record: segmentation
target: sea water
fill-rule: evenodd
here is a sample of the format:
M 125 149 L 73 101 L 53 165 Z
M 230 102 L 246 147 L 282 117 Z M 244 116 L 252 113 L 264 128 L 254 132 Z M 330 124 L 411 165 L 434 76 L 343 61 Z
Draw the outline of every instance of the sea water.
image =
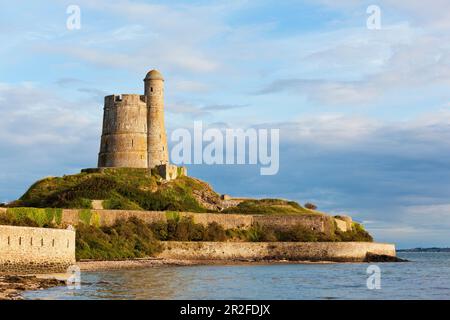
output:
M 77 289 L 62 286 L 40 291 L 32 291 L 24 294 L 25 299 L 450 299 L 450 253 L 398 253 L 399 257 L 411 260 L 404 263 L 346 263 L 324 264 L 287 264 L 204 266 L 190 266 L 174 267 L 166 266 L 141 269 L 94 272 L 81 272 L 81 286 Z M 368 272 L 368 266 L 375 265 L 379 267 L 380 275 L 379 289 L 374 289 L 367 281 L 373 274 Z

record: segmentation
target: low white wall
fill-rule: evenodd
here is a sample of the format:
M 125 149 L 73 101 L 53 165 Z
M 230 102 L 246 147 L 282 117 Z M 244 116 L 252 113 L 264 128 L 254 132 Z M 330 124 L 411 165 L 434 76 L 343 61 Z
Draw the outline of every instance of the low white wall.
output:
M 271 242 L 267 243 L 259 242 L 177 242 L 168 241 L 170 242 L 163 242 L 164 250 L 157 256 L 163 258 L 194 260 L 266 260 L 274 259 L 278 260 L 283 259 L 300 261 L 304 260 L 317 261 L 365 261 L 367 253 L 392 256 L 396 256 L 395 245 L 391 244 L 362 242 Z
M 59 229 L 6 226 L 0 226 L 0 272 L 31 273 L 65 272 L 67 267 L 75 263 L 75 231 Z

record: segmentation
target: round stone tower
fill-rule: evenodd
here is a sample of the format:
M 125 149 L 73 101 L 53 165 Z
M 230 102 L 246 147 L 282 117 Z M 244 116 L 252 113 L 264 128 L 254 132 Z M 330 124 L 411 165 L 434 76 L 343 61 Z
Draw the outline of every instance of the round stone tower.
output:
M 98 167 L 117 167 L 146 168 L 148 164 L 147 161 L 147 110 L 146 97 L 141 95 L 133 94 L 124 94 L 120 96 L 116 95 L 105 96 L 102 134 L 100 150 L 98 160 Z
M 152 168 L 158 165 L 167 164 L 169 163 L 167 140 L 164 122 L 164 79 L 161 73 L 156 70 L 151 70 L 146 76 L 144 80 L 145 86 L 145 94 L 147 106 L 147 148 L 148 156 L 147 154 L 148 168 Z

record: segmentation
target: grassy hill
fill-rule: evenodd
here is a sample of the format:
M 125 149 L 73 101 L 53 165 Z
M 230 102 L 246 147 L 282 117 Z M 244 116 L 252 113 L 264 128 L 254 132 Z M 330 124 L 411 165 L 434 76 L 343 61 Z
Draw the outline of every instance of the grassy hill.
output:
M 183 176 L 169 182 L 165 181 L 155 172 L 150 172 L 145 169 L 112 168 L 97 172 L 84 172 L 73 175 L 66 175 L 62 177 L 48 177 L 38 181 L 31 186 L 21 198 L 8 205 L 14 207 L 61 208 L 91 208 L 92 200 L 103 200 L 104 209 L 141 210 L 170 211 L 215 212 L 249 214 L 324 214 L 319 212 L 302 207 L 296 202 L 277 199 L 246 200 L 233 207 L 224 206 L 219 194 L 215 192 L 209 184 L 198 179 L 187 176 Z
M 16 206 L 46 208 L 91 208 L 91 200 L 98 199 L 104 200 L 104 207 L 108 209 L 151 210 L 162 210 L 204 212 L 210 210 L 214 211 L 214 204 L 220 202 L 220 196 L 206 183 L 194 178 L 184 176 L 169 182 L 163 180 L 155 172 L 151 173 L 144 169 L 115 168 L 106 170 L 102 172 L 82 173 L 60 177 L 49 177 L 38 181 L 32 185 L 20 199 L 10 204 L 10 206 Z
M 236 206 L 223 210 L 223 213 L 255 214 L 274 215 L 287 215 L 310 214 L 324 214 L 318 211 L 308 209 L 299 205 L 297 202 L 278 199 L 264 199 L 258 200 L 246 200 L 240 203 Z

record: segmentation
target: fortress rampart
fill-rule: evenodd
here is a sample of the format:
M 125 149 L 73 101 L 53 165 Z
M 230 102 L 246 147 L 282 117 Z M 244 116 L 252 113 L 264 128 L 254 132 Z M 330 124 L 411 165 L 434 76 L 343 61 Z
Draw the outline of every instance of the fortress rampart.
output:
M 396 256 L 395 246 L 391 244 L 363 242 L 187 242 L 165 241 L 161 243 L 163 250 L 157 257 L 170 259 L 224 261 L 246 260 L 250 261 L 273 260 L 312 261 L 358 262 L 365 261 L 369 253 L 377 255 Z M 41 273 L 62 272 L 66 271 L 67 267 L 75 263 L 75 231 L 60 229 L 49 229 L 22 227 L 0 226 L 0 273 Z M 63 209 L 61 225 L 84 223 L 103 225 L 112 225 L 116 220 L 137 217 L 148 223 L 189 216 L 193 218 L 194 222 L 206 225 L 211 222 L 217 222 L 226 229 L 239 228 L 248 228 L 257 223 L 270 223 L 272 227 L 285 228 L 296 221 L 307 227 L 317 227 L 324 228 L 322 232 L 331 231 L 329 222 L 336 218 L 330 217 L 325 218 L 320 216 L 307 218 L 300 216 L 287 220 L 282 217 L 262 220 L 262 216 L 231 214 L 188 213 L 108 210 L 92 210 L 89 216 L 80 214 L 80 210 Z
M 249 228 L 253 222 L 253 217 L 250 215 L 228 214 L 197 213 L 183 212 L 146 211 L 126 210 L 91 210 L 92 213 L 89 221 L 84 221 L 80 214 L 80 210 L 74 209 L 64 209 L 62 215 L 61 223 L 64 224 L 76 225 L 81 222 L 86 223 L 97 223 L 101 226 L 108 226 L 113 225 L 118 219 L 128 219 L 132 217 L 136 217 L 142 220 L 146 223 L 165 222 L 169 219 L 174 219 L 186 217 L 192 218 L 195 223 L 199 223 L 205 225 L 205 226 L 212 222 L 216 222 L 226 229 L 241 228 Z
M 322 232 L 327 234 L 333 231 L 336 225 L 337 229 L 345 232 L 352 229 L 352 221 L 350 217 L 346 217 L 345 221 L 331 216 L 318 214 L 304 215 L 262 215 L 240 214 L 204 213 L 182 212 L 154 211 L 126 210 L 116 210 L 94 209 L 89 210 L 89 215 L 83 214 L 81 209 L 62 209 L 61 226 L 71 225 L 75 226 L 80 223 L 95 224 L 99 226 L 111 226 L 118 220 L 136 217 L 142 220 L 146 223 L 161 222 L 167 222 L 168 219 L 180 219 L 184 217 L 191 217 L 195 223 L 199 223 L 206 226 L 210 223 L 215 222 L 222 226 L 225 229 L 233 229 L 240 228 L 247 229 L 257 224 L 261 226 L 269 226 L 276 229 L 285 230 L 296 225 L 300 224 L 315 231 Z M 5 213 L 7 208 L 0 208 L 0 214 Z
M 0 273 L 13 273 L 17 274 L 66 272 L 67 268 L 71 265 L 75 264 L 75 231 L 59 229 L 37 228 L 26 227 L 0 226 Z
M 161 258 L 192 260 L 250 260 L 254 261 L 265 260 L 318 261 L 353 262 L 361 262 L 366 261 L 367 253 L 378 255 L 397 256 L 394 244 L 359 242 L 253 242 L 176 242 L 169 241 L 163 243 L 163 251 L 157 256 Z
M 188 217 L 192 218 L 195 223 L 199 223 L 205 226 L 212 222 L 216 222 L 225 229 L 231 229 L 240 228 L 247 229 L 257 224 L 261 226 L 268 226 L 282 230 L 285 230 L 293 226 L 300 224 L 315 231 L 329 234 L 335 229 L 335 222 L 339 230 L 346 231 L 351 229 L 351 221 L 345 222 L 326 215 L 279 215 L 266 216 L 262 215 L 240 214 L 203 213 L 181 212 L 149 211 L 127 210 L 90 210 L 91 214 L 88 221 L 85 221 L 86 217 L 81 215 L 81 211 L 77 209 L 63 209 L 61 221 L 63 225 L 76 225 L 81 222 L 86 223 L 97 224 L 101 226 L 108 226 L 113 225 L 118 219 L 127 219 L 132 217 L 136 217 L 147 223 L 160 222 L 166 222 L 168 219 Z
M 182 212 L 160 211 L 122 210 L 113 210 L 95 209 L 89 210 L 90 214 L 87 221 L 86 215 L 82 215 L 80 209 L 62 209 L 61 226 L 71 225 L 75 226 L 80 222 L 84 223 L 97 224 L 100 226 L 110 226 L 120 219 L 128 219 L 132 217 L 138 218 L 147 223 L 159 222 L 160 221 L 165 222 L 169 219 L 188 217 L 192 218 L 195 223 L 200 223 L 206 226 L 211 222 L 215 222 L 221 225 L 224 229 L 249 228 L 254 225 L 267 226 L 281 230 L 285 230 L 296 225 L 300 224 L 315 231 L 327 233 L 331 232 L 335 226 L 342 231 L 351 230 L 352 224 L 351 218 L 347 217 L 343 220 L 326 215 L 315 214 L 307 215 L 262 215 L 240 214 L 206 213 Z M 0 208 L 0 213 L 6 212 L 6 208 Z
M 335 221 L 340 222 L 341 221 L 330 216 L 326 215 L 310 214 L 312 215 L 257 215 L 253 216 L 253 223 L 258 225 L 263 226 L 273 227 L 279 230 L 286 230 L 299 224 L 304 226 L 312 230 L 321 232 L 329 234 L 334 230 L 334 225 Z M 351 229 L 351 225 L 337 223 L 337 227 L 342 231 L 346 231 Z

